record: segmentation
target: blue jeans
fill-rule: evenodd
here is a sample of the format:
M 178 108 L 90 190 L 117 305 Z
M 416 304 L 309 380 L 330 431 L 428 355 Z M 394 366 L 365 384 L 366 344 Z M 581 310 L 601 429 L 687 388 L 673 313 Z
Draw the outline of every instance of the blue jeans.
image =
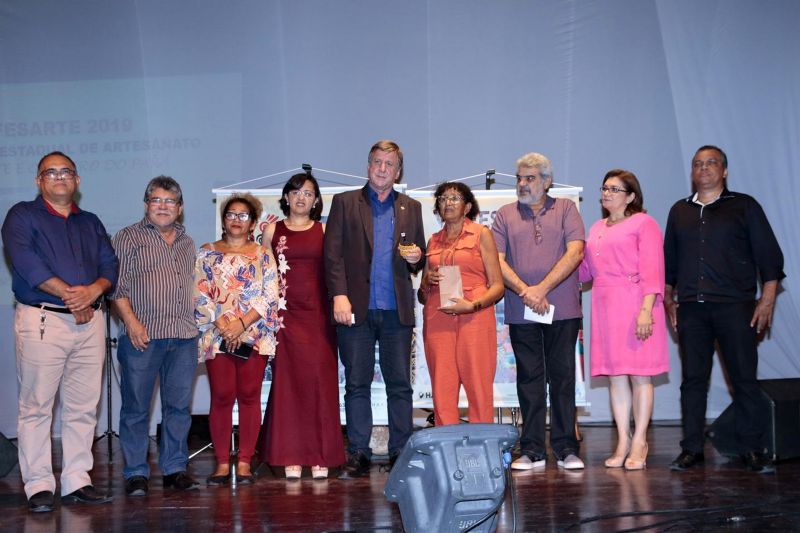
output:
M 523 421 L 520 448 L 522 453 L 539 456 L 546 455 L 545 433 L 546 429 L 547 389 L 549 384 L 551 417 L 550 430 L 551 449 L 557 457 L 578 452 L 578 444 L 575 434 L 576 407 L 575 402 L 575 348 L 581 318 L 555 320 L 550 324 L 510 324 L 509 331 L 517 366 L 517 390 Z
M 188 434 L 191 424 L 190 404 L 192 396 L 192 388 L 197 362 L 197 339 L 163 339 L 151 340 L 144 351 L 140 352 L 133 347 L 127 335 L 122 335 L 119 341 L 117 356 L 121 369 L 121 381 L 120 440 L 125 462 L 123 474 L 126 479 L 135 476 L 149 477 L 149 465 L 147 459 L 149 443 L 149 416 L 156 379 L 159 378 L 162 409 L 161 437 L 159 447 L 159 465 L 164 476 L 186 470 L 188 461 Z
M 387 394 L 388 420 L 390 437 L 388 445 L 390 455 L 399 453 L 411 435 L 413 429 L 412 408 L 412 389 L 410 381 L 410 370 L 412 327 L 400 324 L 397 311 L 369 309 L 366 322 L 358 326 L 337 326 L 337 332 L 339 353 L 345 370 L 345 407 L 349 453 L 361 452 L 371 457 L 369 445 L 372 427 L 371 388 L 374 375 L 375 359 L 375 342 L 379 343 L 379 362 Z

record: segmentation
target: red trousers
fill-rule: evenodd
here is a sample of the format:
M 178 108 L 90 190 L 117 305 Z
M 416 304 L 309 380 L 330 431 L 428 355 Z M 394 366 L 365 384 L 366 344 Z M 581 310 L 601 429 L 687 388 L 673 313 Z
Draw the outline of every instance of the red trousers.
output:
M 211 437 L 217 462 L 226 465 L 230 459 L 230 451 L 232 427 L 232 411 L 234 402 L 238 402 L 239 420 L 239 445 L 238 462 L 249 463 L 253 455 L 261 423 L 261 411 L 260 407 L 261 391 L 267 360 L 266 356 L 254 354 L 247 360 L 226 354 L 217 354 L 216 358 L 205 361 L 210 385 L 210 404 L 209 422 Z

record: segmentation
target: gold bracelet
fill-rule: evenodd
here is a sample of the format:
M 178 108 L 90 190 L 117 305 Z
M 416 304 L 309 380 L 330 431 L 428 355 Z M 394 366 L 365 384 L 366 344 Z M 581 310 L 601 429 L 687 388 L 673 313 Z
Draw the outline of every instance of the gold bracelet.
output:
M 473 311 L 474 312 L 476 312 L 482 308 L 482 303 L 479 301 L 481 300 L 477 300 L 472 303 Z

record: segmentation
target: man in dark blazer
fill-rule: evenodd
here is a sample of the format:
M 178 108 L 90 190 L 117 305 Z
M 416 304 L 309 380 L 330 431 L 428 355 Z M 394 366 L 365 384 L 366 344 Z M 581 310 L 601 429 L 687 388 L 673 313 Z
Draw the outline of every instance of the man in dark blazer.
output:
M 345 405 L 348 441 L 348 460 L 341 479 L 360 477 L 368 473 L 371 459 L 370 439 L 372 426 L 371 393 L 375 362 L 375 342 L 379 344 L 379 361 L 386 389 L 388 408 L 390 465 L 395 459 L 412 433 L 412 389 L 410 381 L 410 356 L 415 304 L 411 275 L 420 271 L 424 264 L 424 235 L 420 203 L 394 190 L 393 185 L 402 179 L 403 153 L 395 142 L 383 140 L 372 146 L 368 159 L 368 184 L 361 189 L 334 195 L 327 223 L 325 241 L 326 282 L 333 304 L 333 317 L 337 326 L 338 346 L 346 377 Z

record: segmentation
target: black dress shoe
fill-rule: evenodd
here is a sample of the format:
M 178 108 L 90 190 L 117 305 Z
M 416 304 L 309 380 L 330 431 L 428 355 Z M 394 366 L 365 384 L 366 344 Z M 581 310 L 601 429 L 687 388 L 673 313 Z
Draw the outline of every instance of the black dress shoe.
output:
M 102 494 L 98 494 L 92 485 L 87 485 L 67 495 L 61 497 L 62 503 L 70 504 L 74 503 L 97 504 L 104 504 L 113 501 L 113 496 Z
M 206 480 L 207 485 L 212 486 L 220 486 L 229 483 L 231 477 L 230 473 L 225 475 L 213 475 L 209 476 Z
M 133 476 L 125 480 L 125 491 L 128 496 L 145 496 L 148 491 L 148 479 L 143 476 Z
M 675 460 L 670 463 L 670 469 L 676 471 L 684 471 L 704 462 L 704 455 L 702 452 L 698 453 L 694 453 L 686 450 L 683 450 L 679 456 Z
M 53 492 L 47 491 L 40 491 L 31 496 L 28 501 L 30 511 L 36 513 L 51 512 L 54 505 L 54 496 Z
M 163 488 L 174 488 L 183 491 L 195 490 L 199 488 L 199 483 L 189 476 L 186 471 L 181 471 L 163 476 Z
M 758 473 L 767 474 L 775 472 L 775 467 L 771 459 L 761 452 L 751 451 L 744 454 L 743 459 L 747 469 L 753 472 Z
M 379 469 L 379 471 L 389 473 L 391 472 L 395 465 L 399 456 L 399 453 L 394 453 L 389 456 L 388 464 L 382 465 Z
M 362 452 L 357 452 L 357 453 L 350 455 L 347 462 L 344 466 L 339 478 L 343 480 L 359 478 L 369 473 L 370 467 L 370 459 Z

